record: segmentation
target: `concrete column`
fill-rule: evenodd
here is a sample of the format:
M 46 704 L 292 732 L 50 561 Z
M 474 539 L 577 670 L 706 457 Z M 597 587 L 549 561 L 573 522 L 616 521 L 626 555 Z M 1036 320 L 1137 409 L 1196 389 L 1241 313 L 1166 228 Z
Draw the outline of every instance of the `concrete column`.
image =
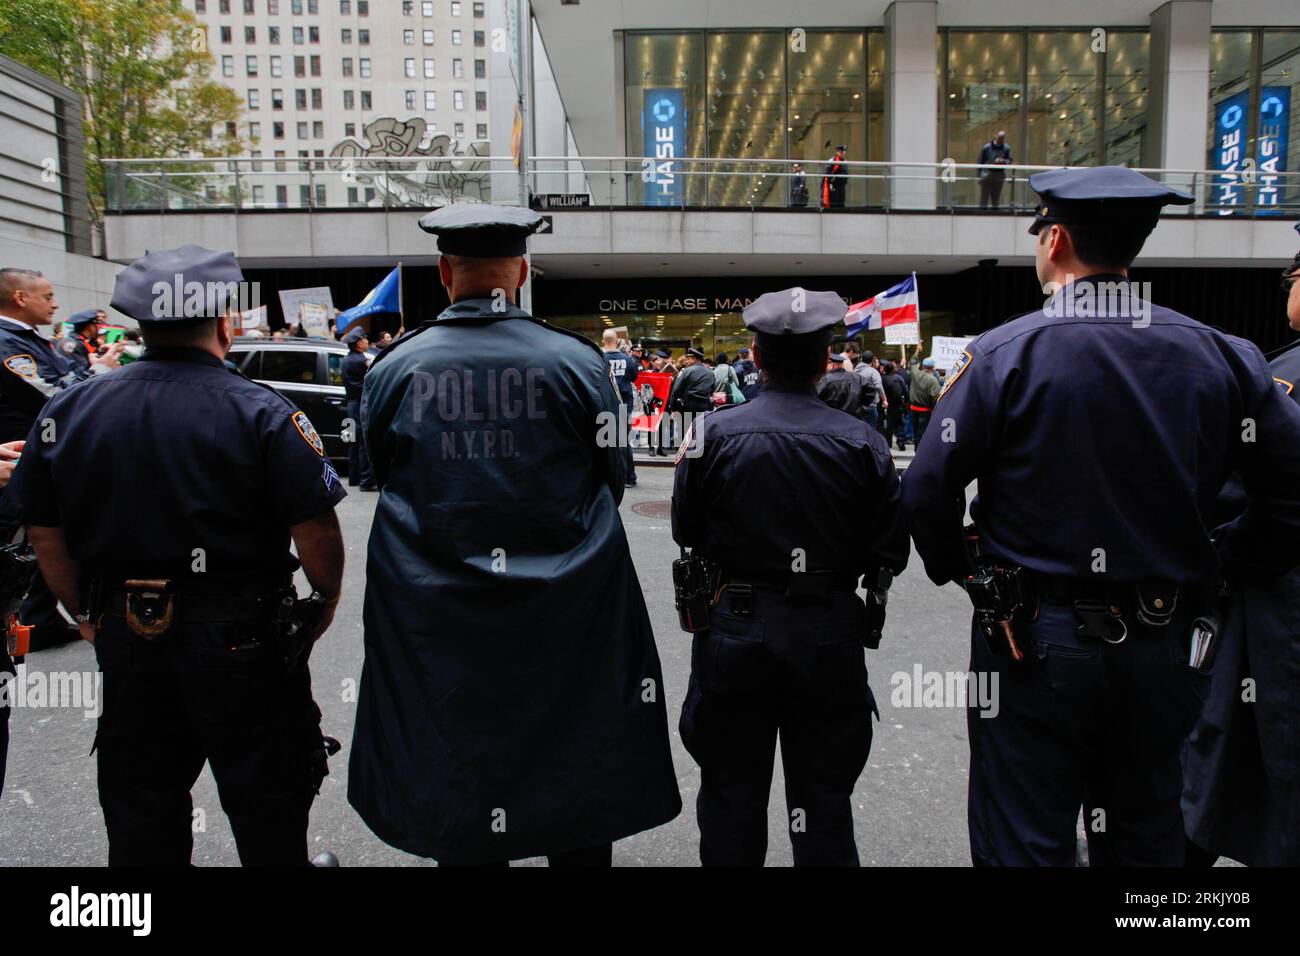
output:
M 936 38 L 937 30 L 937 2 L 933 0 L 896 0 L 886 10 L 884 19 L 886 47 L 886 101 L 885 112 L 887 135 L 885 158 L 890 161 L 936 163 L 942 158 L 937 155 L 937 114 L 938 98 Z M 893 208 L 932 209 L 936 206 L 937 179 L 894 179 L 889 194 Z M 928 176 L 930 171 L 918 168 L 911 175 Z
M 1148 124 L 1143 143 L 1142 165 L 1149 168 L 1203 170 L 1206 162 L 1206 133 L 1209 87 L 1211 0 L 1170 0 L 1151 14 Z M 1170 177 L 1170 184 L 1190 185 L 1190 176 L 1176 181 Z

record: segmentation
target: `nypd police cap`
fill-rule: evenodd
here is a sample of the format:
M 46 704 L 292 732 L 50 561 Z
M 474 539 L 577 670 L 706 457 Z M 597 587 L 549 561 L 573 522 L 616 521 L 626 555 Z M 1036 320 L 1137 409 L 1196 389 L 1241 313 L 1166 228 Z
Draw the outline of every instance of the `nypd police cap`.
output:
M 828 291 L 810 291 L 797 287 L 764 294 L 743 310 L 743 322 L 749 330 L 767 335 L 803 335 L 827 329 L 842 322 L 847 312 L 847 306 L 839 294 Z
M 366 330 L 358 326 L 348 331 L 343 338 L 343 342 L 348 345 L 354 345 L 362 339 L 367 337 Z
M 437 245 L 440 253 L 474 257 L 516 257 L 526 254 L 526 238 L 541 226 L 544 217 L 532 210 L 511 206 L 500 206 L 483 203 L 459 203 L 446 206 L 429 213 L 418 221 L 421 229 L 438 237 Z
M 181 323 L 223 317 L 229 308 L 237 307 L 243 274 L 233 253 L 213 251 L 196 245 L 187 245 L 176 249 L 149 251 L 117 274 L 111 306 L 141 323 Z
M 97 321 L 98 314 L 98 310 L 91 309 L 81 311 L 74 314 L 67 320 L 75 329 L 83 328 Z
M 1028 233 L 1035 236 L 1046 224 L 1106 223 L 1151 231 L 1156 226 L 1161 208 L 1167 204 L 1187 205 L 1195 201 L 1187 192 L 1157 182 L 1134 170 L 1118 166 L 1101 166 L 1084 168 L 1066 168 L 1035 174 L 1029 178 L 1030 185 L 1041 197 Z

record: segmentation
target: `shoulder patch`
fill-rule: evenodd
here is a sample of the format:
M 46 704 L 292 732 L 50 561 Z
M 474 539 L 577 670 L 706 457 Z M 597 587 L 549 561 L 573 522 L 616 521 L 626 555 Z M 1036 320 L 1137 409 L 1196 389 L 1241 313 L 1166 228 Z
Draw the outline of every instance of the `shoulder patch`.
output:
M 1274 380 L 1283 390 L 1285 394 L 1289 395 L 1293 392 L 1294 384 L 1291 382 L 1274 376 Z
M 28 354 L 21 354 L 11 356 L 4 360 L 4 365 L 8 370 L 22 378 L 32 380 L 38 378 L 38 370 L 34 358 Z
M 60 341 L 60 349 L 66 356 L 73 356 L 76 352 L 77 346 L 77 342 L 74 338 L 66 337 Z
M 958 358 L 947 376 L 943 387 L 938 397 L 941 399 L 944 395 L 966 369 L 972 360 L 972 355 L 968 350 L 964 350 Z
M 305 413 L 296 410 L 292 417 L 292 421 L 302 437 L 320 456 L 324 458 L 324 447 L 323 442 Z

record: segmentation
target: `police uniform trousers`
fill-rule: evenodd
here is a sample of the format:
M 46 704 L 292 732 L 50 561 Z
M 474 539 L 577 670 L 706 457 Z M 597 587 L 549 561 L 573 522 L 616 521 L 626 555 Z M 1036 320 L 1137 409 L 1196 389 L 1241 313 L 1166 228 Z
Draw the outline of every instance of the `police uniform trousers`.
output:
M 9 721 L 12 708 L 7 703 L 0 705 L 0 763 L 0 797 L 3 796 L 8 747 L 9 743 Z M 4 648 L 0 645 L 0 687 L 5 682 L 14 679 L 15 668 L 11 659 Z
M 993 653 L 979 626 L 973 626 L 971 671 L 997 676 L 996 716 L 981 717 L 976 693 L 970 695 L 967 715 L 971 754 L 968 818 L 973 860 L 976 865 L 1070 866 L 1075 863 L 1079 811 L 1083 807 L 1090 865 L 1179 866 L 1187 862 L 1181 803 L 1181 745 L 1192 729 L 1209 681 L 1186 665 L 1193 614 L 1180 608 L 1163 628 L 1145 625 L 1126 612 L 1127 638 L 1117 645 L 1076 633 L 1078 622 L 1072 606 L 1042 602 L 1037 621 L 1015 625 L 1015 633 L 1034 642 L 1023 662 Z
M 229 819 L 243 865 L 306 865 L 308 811 L 326 771 L 319 712 L 311 697 L 310 677 L 305 667 L 290 675 L 269 642 L 274 623 L 179 623 L 159 641 L 147 641 L 132 633 L 121 616 L 104 615 L 94 646 L 103 678 L 101 714 L 94 747 L 98 760 L 98 785 L 109 841 L 109 865 L 188 866 L 192 847 L 192 808 L 190 792 L 206 761 L 211 765 L 222 809 Z M 216 808 L 203 808 L 209 820 Z
M 873 713 L 877 713 L 864 660 L 865 606 L 855 594 L 841 590 L 819 604 L 789 601 L 781 591 L 755 588 L 749 615 L 736 613 L 739 601 L 729 588 L 711 612 L 711 628 L 694 636 L 690 680 L 679 729 L 685 747 L 701 768 L 702 782 L 696 805 L 703 865 L 762 866 L 765 860 L 768 834 L 768 804 L 776 742 L 780 738 L 789 828 L 795 865 L 858 865 L 850 798 L 870 752 Z
M 350 485 L 371 484 L 374 480 L 361 426 L 361 403 L 359 399 L 349 399 L 346 404 L 346 415 L 354 423 L 353 440 L 349 443 L 348 458 L 348 480 Z
M 635 483 L 637 479 L 635 470 L 632 440 L 634 432 L 631 426 L 631 421 L 633 417 L 633 403 L 630 399 L 622 403 L 626 414 L 627 424 L 626 433 L 622 436 L 623 442 L 623 457 L 625 468 L 625 481 L 629 483 Z

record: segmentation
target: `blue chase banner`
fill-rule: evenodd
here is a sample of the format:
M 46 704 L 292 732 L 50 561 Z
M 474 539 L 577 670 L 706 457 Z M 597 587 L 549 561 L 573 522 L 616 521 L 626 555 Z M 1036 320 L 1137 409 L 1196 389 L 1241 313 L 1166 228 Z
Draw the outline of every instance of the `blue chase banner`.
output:
M 678 206 L 682 204 L 683 188 L 678 160 L 685 152 L 686 118 L 684 91 L 679 88 L 648 88 L 644 91 L 643 126 L 644 157 L 651 161 L 643 167 L 644 204 L 654 206 Z
M 1234 211 L 1231 207 L 1242 205 L 1245 201 L 1242 180 L 1239 170 L 1245 157 L 1249 91 L 1242 91 L 1231 96 L 1217 104 L 1215 111 L 1215 145 L 1212 155 L 1213 168 L 1221 173 L 1215 177 L 1212 202 L 1220 207 L 1218 211 L 1220 215 L 1231 215 Z
M 1278 174 L 1287 171 L 1290 121 L 1291 91 L 1289 86 L 1264 86 L 1261 91 L 1259 125 L 1257 139 L 1257 162 L 1258 184 L 1256 202 L 1263 214 L 1279 215 L 1283 211 L 1279 208 L 1285 201 L 1285 184 Z

